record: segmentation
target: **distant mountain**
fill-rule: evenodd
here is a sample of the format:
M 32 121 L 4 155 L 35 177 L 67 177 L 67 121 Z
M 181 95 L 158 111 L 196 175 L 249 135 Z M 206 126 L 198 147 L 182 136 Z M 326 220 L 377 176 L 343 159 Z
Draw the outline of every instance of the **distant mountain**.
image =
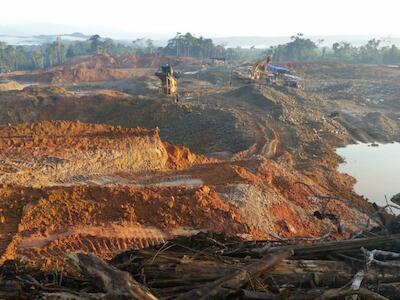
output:
M 17 36 L 27 36 L 48 35 L 57 35 L 65 33 L 76 32 L 82 32 L 81 28 L 74 26 L 55 24 L 41 23 L 37 23 L 33 24 L 21 24 L 9 25 L 5 26 L 0 24 L 0 35 Z
M 64 41 L 81 41 L 86 40 L 91 37 L 80 33 L 75 33 L 73 34 L 48 35 L 19 36 L 5 35 L 0 34 L 0 41 L 6 42 L 7 44 L 14 45 L 39 45 L 47 43 L 51 43 L 55 41 L 59 37 Z

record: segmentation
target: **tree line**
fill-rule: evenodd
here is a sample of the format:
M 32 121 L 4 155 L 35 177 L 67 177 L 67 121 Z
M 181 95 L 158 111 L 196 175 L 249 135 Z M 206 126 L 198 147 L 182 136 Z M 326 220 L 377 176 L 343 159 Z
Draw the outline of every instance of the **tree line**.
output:
M 84 41 L 65 42 L 59 39 L 53 42 L 40 45 L 35 45 L 13 46 L 0 41 L 0 72 L 6 72 L 22 70 L 30 70 L 48 68 L 63 64 L 72 58 L 85 55 L 91 55 L 101 53 L 107 53 L 115 55 L 120 55 L 131 52 L 131 47 L 121 43 L 117 43 L 110 38 L 102 39 L 99 35 L 95 35 Z
M 30 70 L 48 68 L 63 64 L 74 57 L 104 53 L 118 56 L 130 54 L 136 54 L 140 55 L 153 54 L 175 56 L 185 56 L 199 58 L 210 58 L 226 60 L 255 59 L 263 55 L 272 55 L 274 62 L 303 61 L 332 61 L 349 63 L 388 64 L 400 64 L 400 50 L 396 45 L 382 46 L 382 41 L 375 39 L 368 41 L 365 45 L 358 47 L 354 46 L 347 42 L 338 42 L 329 47 L 321 47 L 322 40 L 315 42 L 307 38 L 302 34 L 293 35 L 288 43 L 272 47 L 268 49 L 244 48 L 239 47 L 230 48 L 225 45 L 216 45 L 210 38 L 196 37 L 190 33 L 182 34 L 178 32 L 174 37 L 170 39 L 165 47 L 156 47 L 151 39 L 138 39 L 130 43 L 118 42 L 108 38 L 103 38 L 98 35 L 94 35 L 84 41 L 63 41 L 59 39 L 53 42 L 40 45 L 15 46 L 0 42 L 0 72 L 6 72 L 20 70 Z
M 274 61 L 280 62 L 297 61 L 320 61 L 333 62 L 354 63 L 377 64 L 400 64 L 400 49 L 396 45 L 382 46 L 382 41 L 378 39 L 371 39 L 364 45 L 357 47 L 348 42 L 336 42 L 330 47 L 320 47 L 319 45 L 323 43 L 323 39 L 315 42 L 305 37 L 300 33 L 291 37 L 291 41 L 285 44 L 272 47 L 267 50 L 267 54 L 272 55 Z
M 103 38 L 98 35 L 94 35 L 84 41 L 63 41 L 59 39 L 53 42 L 40 45 L 35 45 L 15 46 L 0 42 L 0 72 L 7 72 L 21 70 L 26 70 L 43 69 L 61 65 L 75 57 L 105 53 L 118 56 L 132 54 L 141 55 L 152 54 L 176 56 L 184 56 L 200 58 L 205 58 L 228 59 L 230 60 L 243 58 L 254 59 L 262 54 L 262 50 L 252 51 L 248 49 L 236 48 L 227 48 L 223 45 L 215 45 L 212 39 L 194 36 L 190 33 L 182 34 L 178 33 L 174 38 L 170 39 L 165 47 L 156 47 L 151 39 L 140 38 L 128 43 L 117 42 L 109 38 Z

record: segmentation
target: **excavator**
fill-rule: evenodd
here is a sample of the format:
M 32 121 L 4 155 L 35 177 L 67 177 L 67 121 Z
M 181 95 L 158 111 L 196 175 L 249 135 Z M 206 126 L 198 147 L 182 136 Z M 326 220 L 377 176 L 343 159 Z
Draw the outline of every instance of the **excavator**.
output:
M 250 79 L 253 80 L 258 80 L 260 79 L 262 75 L 266 75 L 268 72 L 268 66 L 271 61 L 271 57 L 269 56 L 265 57 L 267 58 L 263 58 L 256 62 L 256 63 L 252 68 L 250 71 Z
M 160 68 L 155 74 L 161 80 L 162 84 L 162 90 L 165 95 L 174 97 L 177 99 L 178 95 L 177 88 L 177 80 L 180 76 L 180 73 L 175 71 L 174 70 L 170 64 L 163 64 Z
M 256 64 L 251 68 L 250 73 L 250 77 L 249 75 L 251 81 L 258 81 L 264 76 L 267 84 L 279 84 L 285 86 L 297 88 L 302 88 L 301 82 L 301 78 L 297 76 L 292 75 L 291 71 L 287 68 L 281 66 L 271 65 L 271 57 L 267 56 L 266 58 L 263 58 L 256 62 Z

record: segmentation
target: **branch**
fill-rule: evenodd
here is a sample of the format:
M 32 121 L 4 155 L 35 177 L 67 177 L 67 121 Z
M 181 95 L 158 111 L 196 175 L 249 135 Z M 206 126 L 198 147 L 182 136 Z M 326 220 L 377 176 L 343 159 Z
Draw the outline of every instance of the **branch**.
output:
M 114 299 L 126 299 L 155 300 L 157 299 L 146 287 L 135 281 L 129 273 L 120 270 L 108 264 L 99 258 L 92 254 L 76 253 L 71 253 L 66 255 L 66 262 L 69 264 L 80 272 L 85 276 L 90 278 L 96 286 L 106 291 L 109 298 Z
M 371 265 L 371 264 L 375 264 L 384 267 L 400 268 L 400 261 L 381 261 L 376 259 L 375 256 L 380 256 L 384 258 L 400 258 L 400 253 L 385 251 L 375 249 L 371 251 L 369 251 L 362 247 L 361 250 L 362 250 L 366 257 L 366 261 L 367 267 Z
M 291 256 L 294 252 L 290 251 L 285 251 L 274 254 L 268 254 L 263 258 L 256 262 L 219 279 L 213 282 L 206 284 L 199 288 L 179 296 L 176 300 L 201 299 L 220 299 L 226 297 L 235 290 L 239 289 L 254 277 L 263 273 L 271 270 L 279 263 L 283 260 Z

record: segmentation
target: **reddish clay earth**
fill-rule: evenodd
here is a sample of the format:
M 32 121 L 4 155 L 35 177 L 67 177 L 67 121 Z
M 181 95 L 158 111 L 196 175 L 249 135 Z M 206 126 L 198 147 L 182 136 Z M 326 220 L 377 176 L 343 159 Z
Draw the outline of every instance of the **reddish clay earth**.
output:
M 344 238 L 364 228 L 372 207 L 353 191 L 354 179 L 335 170 L 340 161 L 333 148 L 356 141 L 388 141 L 398 139 L 400 125 L 398 109 L 399 74 L 394 71 L 376 67 L 385 80 L 376 80 L 371 88 L 371 67 L 305 64 L 293 65 L 306 79 L 305 90 L 295 90 L 282 87 L 262 87 L 240 83 L 229 84 L 230 67 L 218 66 L 203 69 L 203 62 L 182 58 L 175 63 L 189 69 L 194 67 L 199 73 L 185 75 L 179 83 L 183 96 L 178 104 L 157 94 L 158 79 L 149 77 L 112 81 L 131 76 L 140 76 L 152 73 L 165 58 L 155 56 L 115 58 L 101 55 L 77 60 L 65 66 L 46 71 L 24 72 L 6 75 L 22 81 L 70 83 L 107 80 L 100 84 L 81 84 L 60 86 L 32 86 L 19 91 L 3 91 L 0 96 L 0 132 L 0 260 L 19 257 L 46 266 L 60 266 L 64 252 L 78 250 L 93 252 L 105 258 L 125 250 L 162 242 L 176 235 L 189 235 L 201 230 L 210 230 L 252 239 L 319 238 Z M 382 83 L 390 87 L 385 95 L 381 96 Z M 385 97 L 385 102 L 365 101 Z M 329 117 L 333 111 L 339 111 L 338 117 Z
M 44 70 L 28 71 L 19 71 L 5 74 L 0 77 L 26 82 L 60 84 L 88 82 L 99 82 L 119 80 L 127 78 L 154 75 L 154 70 L 164 63 L 171 63 L 174 65 L 185 63 L 186 65 L 191 63 L 192 59 L 179 59 L 154 55 L 136 56 L 138 55 L 127 55 L 116 57 L 106 54 L 99 54 L 94 56 L 87 56 L 76 58 L 63 65 Z
M 176 235 L 192 234 L 201 230 L 208 230 L 255 239 L 301 236 L 316 237 L 327 234 L 333 237 L 345 237 L 358 230 L 368 216 L 341 200 L 324 201 L 313 196 L 308 187 L 296 183 L 300 181 L 310 185 L 315 193 L 329 193 L 326 189 L 290 167 L 284 168 L 276 162 L 261 157 L 250 159 L 220 161 L 193 154 L 189 149 L 162 142 L 156 130 L 137 129 L 66 121 L 26 124 L 0 126 L 0 165 L 1 199 L 0 208 L 2 221 L 0 225 L 1 243 L 1 260 L 22 257 L 36 263 L 59 265 L 63 254 L 67 251 L 80 250 L 93 252 L 102 257 L 109 257 L 125 250 L 162 242 Z M 328 211 L 339 220 L 340 226 L 328 218 L 319 219 L 314 216 L 315 211 Z

